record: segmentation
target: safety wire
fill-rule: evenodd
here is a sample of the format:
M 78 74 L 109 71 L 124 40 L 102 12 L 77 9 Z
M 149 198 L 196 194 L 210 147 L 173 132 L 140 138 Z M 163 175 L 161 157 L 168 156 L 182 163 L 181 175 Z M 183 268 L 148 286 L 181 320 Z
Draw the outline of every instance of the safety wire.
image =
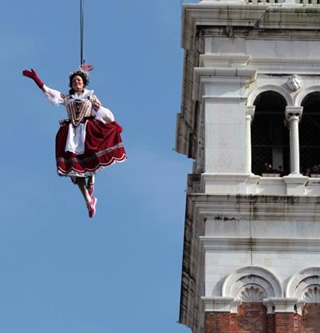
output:
M 80 0 L 80 65 L 84 64 L 85 63 L 84 54 L 84 25 L 85 21 L 84 10 L 84 0 Z

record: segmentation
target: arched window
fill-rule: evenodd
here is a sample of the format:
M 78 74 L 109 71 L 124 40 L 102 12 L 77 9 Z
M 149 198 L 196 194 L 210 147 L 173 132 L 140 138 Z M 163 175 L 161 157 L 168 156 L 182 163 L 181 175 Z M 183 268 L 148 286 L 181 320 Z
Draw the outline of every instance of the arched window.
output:
M 286 101 L 284 97 L 278 93 L 273 91 L 267 91 L 258 95 L 254 103 L 255 107 L 256 105 L 254 118 L 252 124 L 252 172 L 257 175 L 276 173 L 280 174 L 282 176 L 290 173 L 289 152 L 289 132 L 285 124 L 285 115 Z
M 301 170 L 304 175 L 310 176 L 310 174 L 319 174 L 320 172 L 319 168 L 320 160 L 320 92 L 315 92 L 307 95 L 303 100 L 301 105 L 303 106 L 303 112 L 299 127 L 300 139 L 299 137 L 300 147 L 300 160 Z

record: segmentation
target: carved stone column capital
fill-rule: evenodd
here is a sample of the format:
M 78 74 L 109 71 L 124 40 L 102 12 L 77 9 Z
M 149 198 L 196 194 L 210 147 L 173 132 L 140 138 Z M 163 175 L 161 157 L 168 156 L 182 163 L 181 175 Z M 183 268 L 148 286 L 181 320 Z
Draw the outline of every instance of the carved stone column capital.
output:
M 245 109 L 246 118 L 249 118 L 251 120 L 253 119 L 255 112 L 255 110 L 256 106 L 254 105 L 252 106 L 246 106 Z
M 303 112 L 303 107 L 301 106 L 287 106 L 285 112 L 286 120 L 290 121 L 291 120 L 296 119 L 300 120 Z

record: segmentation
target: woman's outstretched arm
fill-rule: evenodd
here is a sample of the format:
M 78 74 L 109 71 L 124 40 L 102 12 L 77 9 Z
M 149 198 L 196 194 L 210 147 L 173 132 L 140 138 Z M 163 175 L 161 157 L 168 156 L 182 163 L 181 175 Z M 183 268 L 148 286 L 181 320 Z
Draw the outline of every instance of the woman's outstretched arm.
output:
M 22 71 L 23 76 L 33 79 L 34 81 L 37 85 L 45 94 L 47 98 L 51 103 L 55 105 L 62 104 L 64 103 L 64 99 L 62 95 L 59 91 L 52 89 L 46 86 L 38 76 L 35 70 L 31 68 L 31 71 L 27 70 Z
M 44 84 L 38 76 L 34 69 L 31 69 L 31 71 L 27 70 L 25 70 L 21 73 L 23 73 L 23 76 L 33 79 L 34 81 L 40 89 L 44 90 Z

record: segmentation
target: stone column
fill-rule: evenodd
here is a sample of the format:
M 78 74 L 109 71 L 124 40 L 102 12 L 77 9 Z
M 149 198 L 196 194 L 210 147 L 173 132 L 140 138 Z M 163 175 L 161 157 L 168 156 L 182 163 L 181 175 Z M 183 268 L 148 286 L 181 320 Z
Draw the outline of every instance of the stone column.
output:
M 246 131 L 246 170 L 250 175 L 252 172 L 252 155 L 251 136 L 251 124 L 254 114 L 255 110 L 255 106 L 247 106 L 246 109 L 246 121 L 245 125 Z
M 298 107 L 286 106 L 286 118 L 289 124 L 290 142 L 290 175 L 300 175 L 300 162 L 299 139 L 299 123 L 302 113 L 303 107 Z

